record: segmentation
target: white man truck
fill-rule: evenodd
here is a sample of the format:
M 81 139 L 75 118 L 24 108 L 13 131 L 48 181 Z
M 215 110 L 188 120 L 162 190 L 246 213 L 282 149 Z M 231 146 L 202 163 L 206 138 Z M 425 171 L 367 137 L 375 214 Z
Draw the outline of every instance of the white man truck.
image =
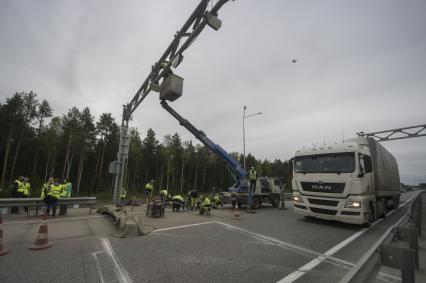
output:
M 397 163 L 393 155 L 373 138 L 357 137 L 342 143 L 302 149 L 296 152 L 294 159 L 292 184 L 293 190 L 293 203 L 295 212 L 307 216 L 356 224 L 364 224 L 368 226 L 378 217 L 385 217 L 388 209 L 395 209 L 399 206 L 400 190 L 400 181 Z

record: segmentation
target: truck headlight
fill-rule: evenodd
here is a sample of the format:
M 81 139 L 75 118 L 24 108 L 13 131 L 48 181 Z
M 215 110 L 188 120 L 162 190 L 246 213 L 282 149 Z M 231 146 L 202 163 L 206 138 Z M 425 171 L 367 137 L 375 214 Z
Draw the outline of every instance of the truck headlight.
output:
M 357 201 L 352 201 L 348 200 L 345 205 L 345 208 L 360 208 L 361 206 L 361 202 Z
M 293 201 L 296 202 L 302 203 L 303 201 L 300 196 L 293 196 Z

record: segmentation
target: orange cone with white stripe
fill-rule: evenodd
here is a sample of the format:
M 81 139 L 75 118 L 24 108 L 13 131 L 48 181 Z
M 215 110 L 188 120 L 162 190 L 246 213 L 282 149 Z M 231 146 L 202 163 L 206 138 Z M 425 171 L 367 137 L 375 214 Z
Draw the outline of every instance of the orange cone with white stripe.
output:
M 36 240 L 34 244 L 28 249 L 33 250 L 41 250 L 46 249 L 51 247 L 52 245 L 48 240 L 48 227 L 46 222 L 45 222 L 40 225 Z M 47 216 L 44 213 L 43 220 L 45 221 Z
M 3 226 L 2 228 L 3 221 L 3 217 L 4 216 L 0 215 L 0 256 L 4 255 L 8 253 L 8 250 L 3 247 Z

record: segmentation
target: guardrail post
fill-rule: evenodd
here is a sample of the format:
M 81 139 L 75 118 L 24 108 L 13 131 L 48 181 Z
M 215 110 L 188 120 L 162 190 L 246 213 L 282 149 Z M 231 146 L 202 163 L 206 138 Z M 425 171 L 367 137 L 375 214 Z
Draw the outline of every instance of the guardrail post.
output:
M 388 245 L 381 245 L 381 264 L 387 266 L 401 270 L 402 283 L 415 283 L 414 260 L 414 255 L 413 250 L 401 247 L 396 247 Z
M 413 222 L 409 220 L 410 222 L 408 227 L 397 227 L 397 236 L 398 240 L 404 241 L 409 243 L 409 246 L 411 250 L 413 250 L 414 261 L 414 265 L 417 270 L 419 269 L 419 264 L 418 243 L 417 231 Z

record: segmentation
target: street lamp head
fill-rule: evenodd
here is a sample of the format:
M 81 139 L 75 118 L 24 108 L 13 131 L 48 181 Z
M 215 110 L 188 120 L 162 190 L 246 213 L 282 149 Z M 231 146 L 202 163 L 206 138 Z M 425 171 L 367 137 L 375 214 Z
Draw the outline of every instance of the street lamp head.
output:
M 244 109 L 245 111 L 246 107 L 244 104 Z

